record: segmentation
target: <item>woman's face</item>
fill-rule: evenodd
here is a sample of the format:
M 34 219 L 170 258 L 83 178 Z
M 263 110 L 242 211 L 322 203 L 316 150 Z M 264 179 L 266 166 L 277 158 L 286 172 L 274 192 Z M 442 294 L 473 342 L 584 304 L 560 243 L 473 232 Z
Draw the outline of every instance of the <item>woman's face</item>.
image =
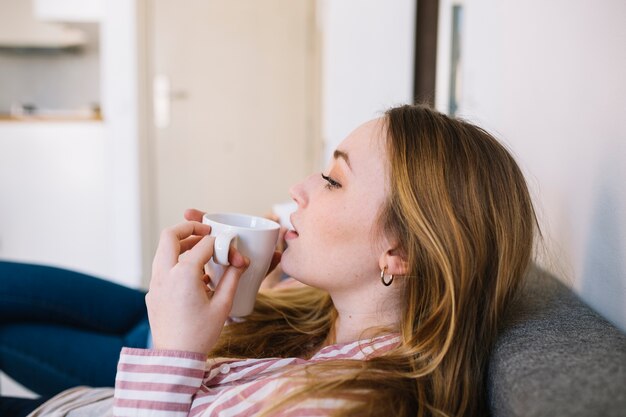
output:
M 289 192 L 299 207 L 291 218 L 295 231 L 286 233 L 288 247 L 282 257 L 281 265 L 287 274 L 306 284 L 329 291 L 354 288 L 358 286 L 379 284 L 380 267 L 379 262 L 382 252 L 382 240 L 375 233 L 379 211 L 387 196 L 386 169 L 387 154 L 385 148 L 383 119 L 376 119 L 361 125 L 339 145 L 325 172 L 311 175 L 292 188 Z

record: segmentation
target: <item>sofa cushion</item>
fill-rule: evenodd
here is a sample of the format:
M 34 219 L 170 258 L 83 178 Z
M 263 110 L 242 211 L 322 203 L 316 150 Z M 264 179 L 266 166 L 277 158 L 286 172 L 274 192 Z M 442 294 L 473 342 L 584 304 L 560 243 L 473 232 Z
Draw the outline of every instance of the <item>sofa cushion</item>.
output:
M 490 360 L 488 374 L 488 389 L 491 414 L 496 417 L 575 416 L 626 416 L 626 336 L 585 304 L 568 288 L 551 275 L 537 268 L 533 268 L 528 275 L 527 284 L 519 301 L 512 307 Z

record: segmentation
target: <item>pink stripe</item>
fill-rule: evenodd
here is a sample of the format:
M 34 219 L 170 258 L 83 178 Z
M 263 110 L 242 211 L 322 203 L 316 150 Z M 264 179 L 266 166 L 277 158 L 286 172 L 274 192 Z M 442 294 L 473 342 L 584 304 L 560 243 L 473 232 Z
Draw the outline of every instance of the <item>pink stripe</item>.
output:
M 230 417 L 254 416 L 265 404 L 261 401 L 250 404 L 250 407 L 243 410 L 240 413 L 234 414 L 230 412 L 226 414 Z M 200 415 L 210 407 L 212 403 L 206 403 L 200 406 L 194 407 L 193 406 L 189 414 L 189 417 L 194 417 Z M 229 407 L 225 407 L 224 405 L 219 405 L 213 409 L 211 415 L 219 414 Z M 236 397 L 240 400 L 234 403 L 239 403 L 239 401 L 246 399 L 240 396 L 243 394 L 240 394 Z
M 238 393 L 238 394 L 224 402 L 220 404 L 215 408 L 215 412 L 219 413 L 220 412 L 235 405 L 244 400 L 258 391 L 258 390 L 263 388 L 266 384 L 271 383 L 274 379 L 266 378 L 251 383 L 251 385 Z
M 197 387 L 193 386 L 174 384 L 147 382 L 138 382 L 117 380 L 115 388 L 117 389 L 141 391 L 164 392 L 195 394 L 197 391 Z
M 333 354 L 340 351 L 347 346 L 348 346 L 354 343 L 356 347 L 363 346 L 371 342 L 369 341 L 365 342 L 364 344 L 362 340 L 355 342 L 349 342 L 349 343 L 333 345 L 325 347 L 318 351 L 316 355 L 324 355 Z M 347 351 L 350 352 L 354 350 L 354 347 Z
M 337 359 L 354 359 L 355 355 L 368 345 L 362 345 L 358 344 L 346 353 L 337 353 L 336 356 L 328 356 L 317 358 L 312 358 L 312 361 L 318 361 Z M 336 352 L 340 350 L 339 348 L 335 351 L 325 353 L 325 355 L 331 354 Z
M 248 416 L 253 417 L 251 416 L 256 416 L 261 409 L 265 405 L 264 402 L 259 401 L 255 403 L 255 404 L 248 408 L 244 410 L 240 413 L 236 415 L 232 415 L 232 416 L 241 417 Z
M 196 360 L 204 362 L 207 356 L 200 353 L 183 351 L 169 350 L 164 350 L 131 348 L 123 347 L 121 353 L 122 355 L 135 356 L 148 357 L 152 357 L 173 358 L 171 357 Z
M 256 375 L 262 372 L 279 361 L 278 360 L 268 361 L 262 365 L 248 371 L 238 376 L 237 380 L 243 379 L 250 376 Z M 223 380 L 231 374 L 222 374 L 220 373 L 210 380 L 211 383 L 219 384 Z M 245 369 L 240 369 L 235 372 L 241 372 L 245 370 Z M 250 366 L 259 365 L 257 363 Z M 230 369 L 236 369 L 235 367 Z
M 118 366 L 118 371 L 137 373 L 155 373 L 171 375 L 178 375 L 196 378 L 202 378 L 204 374 L 204 370 L 191 368 L 185 368 L 177 366 L 153 365 L 134 364 L 120 363 Z
M 325 354 L 333 352 L 339 350 L 347 345 L 344 345 L 346 344 L 342 345 L 333 345 L 324 347 L 317 352 L 316 354 L 320 355 L 321 354 Z
M 253 403 L 247 408 L 236 414 L 231 411 L 226 414 L 230 417 L 251 417 L 256 416 L 261 409 L 265 406 L 265 402 L 261 401 L 256 401 L 258 402 Z M 216 410 L 217 414 L 225 410 L 219 406 Z
M 125 407 L 139 409 L 161 410 L 164 411 L 187 412 L 189 409 L 189 403 L 182 403 L 164 402 L 145 400 L 139 400 L 125 399 L 115 398 L 114 405 L 118 407 Z
M 355 359 L 355 355 L 363 350 L 376 344 L 380 344 L 388 341 L 397 335 L 389 335 L 383 337 L 377 338 L 366 343 L 360 343 L 345 353 L 340 353 L 335 356 L 329 357 L 315 358 L 311 359 L 314 361 L 318 360 L 341 359 Z M 382 350 L 388 346 L 386 346 L 374 350 L 370 355 L 384 352 L 388 350 Z M 325 355 L 340 351 L 342 347 L 341 347 L 329 352 L 324 352 Z M 392 342 L 390 349 L 396 346 Z M 318 354 L 322 354 L 321 350 Z
M 387 345 L 377 348 L 376 349 L 373 353 L 374 353 L 378 356 L 391 350 L 399 346 L 400 342 L 399 341 L 395 343 L 391 343 Z
M 211 404 L 212 403 L 204 403 L 204 404 L 197 406 L 194 407 L 193 404 L 191 409 L 188 417 L 193 417 L 200 414 L 206 410 Z M 196 397 L 199 398 L 201 397 Z

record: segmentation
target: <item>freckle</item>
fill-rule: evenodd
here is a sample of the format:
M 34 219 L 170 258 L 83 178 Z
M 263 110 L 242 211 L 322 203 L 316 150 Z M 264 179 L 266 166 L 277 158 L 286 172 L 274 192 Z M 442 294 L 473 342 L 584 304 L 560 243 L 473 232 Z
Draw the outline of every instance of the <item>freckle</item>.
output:
M 350 320 L 352 317 L 350 314 L 349 316 Z

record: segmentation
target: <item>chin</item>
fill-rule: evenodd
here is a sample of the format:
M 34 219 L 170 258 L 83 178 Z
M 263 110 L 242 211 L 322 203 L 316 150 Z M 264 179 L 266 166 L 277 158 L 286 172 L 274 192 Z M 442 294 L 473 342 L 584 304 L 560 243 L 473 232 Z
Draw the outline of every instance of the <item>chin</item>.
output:
M 303 270 L 303 265 L 305 264 L 302 260 L 298 260 L 295 252 L 290 251 L 290 248 L 287 248 L 283 253 L 280 265 L 284 274 L 304 284 L 309 285 L 308 280 L 304 279 L 307 274 Z
M 291 254 L 289 246 L 282 254 L 281 259 L 280 265 L 284 273 L 291 277 L 295 278 L 298 274 L 297 267 L 296 269 Z

